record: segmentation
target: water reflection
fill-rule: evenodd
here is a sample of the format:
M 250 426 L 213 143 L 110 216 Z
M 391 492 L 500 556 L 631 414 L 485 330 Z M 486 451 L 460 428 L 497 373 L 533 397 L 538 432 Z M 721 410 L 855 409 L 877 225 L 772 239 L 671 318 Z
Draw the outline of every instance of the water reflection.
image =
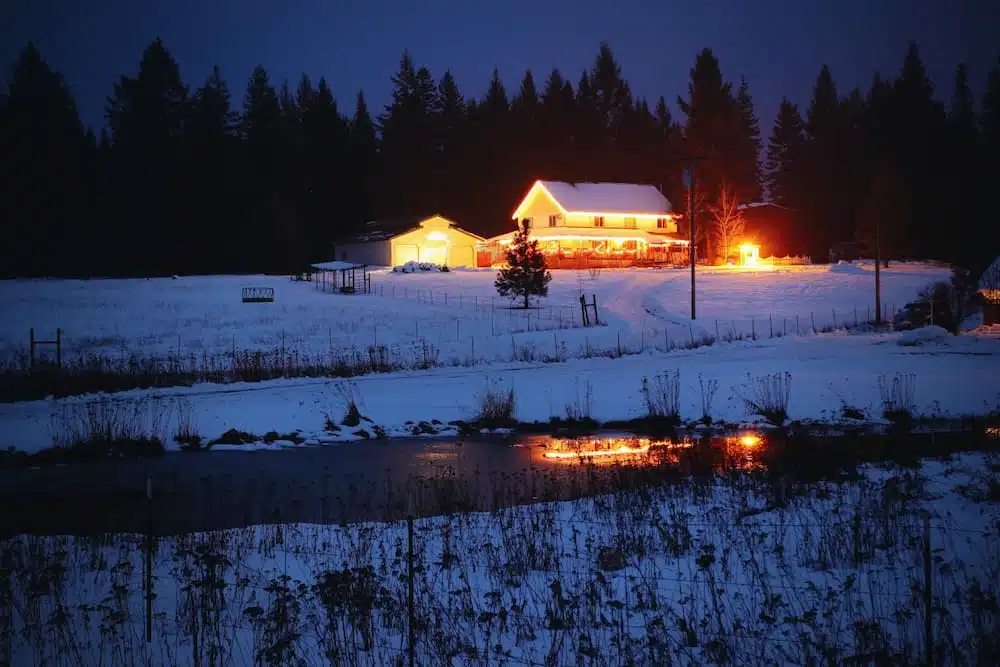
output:
M 547 438 L 538 444 L 543 450 L 541 457 L 546 462 L 598 466 L 611 466 L 618 465 L 644 467 L 675 465 L 688 462 L 718 470 L 730 469 L 755 470 L 764 467 L 763 458 L 767 444 L 765 436 L 761 433 L 744 432 L 725 436 L 691 435 L 656 439 L 643 437 L 617 436 L 566 438 Z

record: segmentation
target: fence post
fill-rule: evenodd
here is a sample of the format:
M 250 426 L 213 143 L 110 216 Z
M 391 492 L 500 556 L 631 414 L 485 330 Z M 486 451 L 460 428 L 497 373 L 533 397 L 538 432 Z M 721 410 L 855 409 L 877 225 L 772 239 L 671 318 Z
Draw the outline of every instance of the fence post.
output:
M 932 599 L 931 580 L 931 550 L 930 515 L 926 510 L 923 514 L 923 549 L 924 583 L 923 597 L 924 607 L 924 625 L 925 657 L 926 663 L 929 667 L 933 665 Z
M 796 336 L 800 335 L 799 316 L 800 315 L 796 314 Z
M 407 602 L 408 624 L 408 657 L 409 667 L 414 667 L 415 663 L 415 624 L 414 619 L 415 615 L 414 604 L 414 534 L 413 517 L 412 514 L 407 516 L 407 540 L 408 548 L 407 571 Z
M 693 330 L 692 326 L 689 322 L 689 333 L 691 345 L 692 348 L 694 348 L 694 345 Z
M 444 304 L 447 308 L 448 302 L 448 294 L 446 291 L 444 294 Z
M 836 328 L 837 326 L 837 322 L 836 317 L 835 308 L 832 308 L 833 322 L 833 327 Z
M 814 314 L 811 310 L 810 315 L 812 330 L 813 334 L 817 333 L 816 332 L 816 328 L 815 323 Z
M 755 326 L 755 320 L 752 316 L 751 320 L 752 336 L 752 340 L 756 341 Z
M 456 319 L 456 341 L 460 341 L 460 319 Z
M 720 341 L 719 328 L 718 321 L 716 318 L 715 322 L 716 336 L 716 342 L 722 342 Z
M 598 313 L 598 308 L 596 300 L 596 294 L 592 294 L 592 302 L 594 314 L 594 321 L 596 325 L 600 325 Z
M 769 312 L 769 322 L 770 338 L 774 337 L 773 323 L 773 319 L 771 314 Z
M 152 641 L 152 605 L 153 595 L 152 586 L 153 578 L 152 574 L 153 530 L 152 491 L 152 483 L 151 476 L 147 476 L 146 483 L 147 517 L 147 529 L 145 549 L 145 577 L 146 599 L 146 641 L 149 645 Z

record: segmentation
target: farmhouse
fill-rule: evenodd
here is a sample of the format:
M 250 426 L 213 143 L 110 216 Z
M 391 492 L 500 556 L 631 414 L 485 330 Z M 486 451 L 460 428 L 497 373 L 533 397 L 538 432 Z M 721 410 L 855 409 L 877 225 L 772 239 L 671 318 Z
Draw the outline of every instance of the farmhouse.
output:
M 475 246 L 485 239 L 460 228 L 454 222 L 439 215 L 427 217 L 416 217 L 391 220 L 366 222 L 360 231 L 353 235 L 334 242 L 335 257 L 339 261 L 371 266 L 399 266 L 411 261 L 424 262 L 453 267 L 475 267 Z
M 683 262 L 689 242 L 678 234 L 677 220 L 670 203 L 656 187 L 649 185 L 610 183 L 574 183 L 538 180 L 532 185 L 512 215 L 515 227 L 523 220 L 546 255 L 550 268 L 576 268 L 582 265 L 597 266 L 628 266 L 637 264 Z M 500 259 L 506 246 L 512 242 L 517 230 L 489 239 L 488 245 L 495 259 Z

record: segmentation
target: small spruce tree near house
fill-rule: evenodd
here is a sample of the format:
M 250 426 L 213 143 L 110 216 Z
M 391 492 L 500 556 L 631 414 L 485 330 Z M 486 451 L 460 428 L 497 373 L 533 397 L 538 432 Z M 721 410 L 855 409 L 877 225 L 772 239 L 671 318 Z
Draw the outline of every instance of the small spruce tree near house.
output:
M 548 292 L 548 285 L 552 277 L 547 268 L 545 257 L 539 249 L 537 241 L 530 238 L 529 230 L 526 219 L 521 224 L 506 255 L 508 267 L 499 271 L 495 283 L 498 294 L 502 297 L 523 298 L 523 308 L 529 308 L 531 296 L 546 296 Z

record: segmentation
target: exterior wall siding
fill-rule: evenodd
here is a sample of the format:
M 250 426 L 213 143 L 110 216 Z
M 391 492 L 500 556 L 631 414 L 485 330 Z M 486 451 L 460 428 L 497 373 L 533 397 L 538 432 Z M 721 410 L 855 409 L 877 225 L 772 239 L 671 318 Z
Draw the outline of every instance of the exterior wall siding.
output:
M 676 219 L 668 218 L 665 228 L 657 228 L 657 217 L 651 216 L 604 216 L 604 228 L 615 229 L 631 228 L 626 224 L 626 218 L 635 219 L 635 229 L 644 231 L 675 234 L 678 230 Z M 594 228 L 594 216 L 585 216 L 570 214 L 567 218 L 566 225 L 570 227 L 585 227 Z
M 391 250 L 389 240 L 362 243 L 344 244 L 335 247 L 335 259 L 360 264 L 366 264 L 372 266 L 391 266 Z

